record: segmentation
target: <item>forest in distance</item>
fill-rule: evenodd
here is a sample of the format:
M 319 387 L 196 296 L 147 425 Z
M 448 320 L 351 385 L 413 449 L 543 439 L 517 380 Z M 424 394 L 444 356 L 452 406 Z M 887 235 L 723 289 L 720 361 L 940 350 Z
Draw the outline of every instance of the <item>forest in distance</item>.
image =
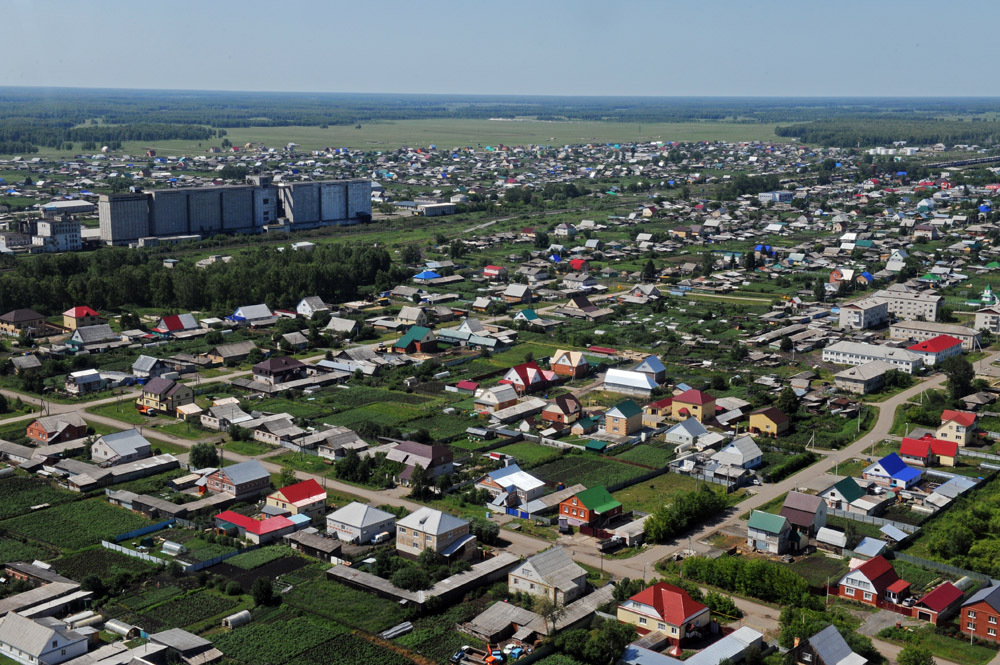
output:
M 997 134 L 996 110 L 1000 101 L 993 98 L 821 98 L 553 97 L 175 91 L 0 87 L 0 154 L 31 153 L 39 149 L 99 144 L 120 145 L 123 141 L 204 140 L 224 136 L 226 128 L 300 126 L 318 127 L 426 119 L 530 118 L 549 121 L 648 122 L 714 122 L 779 125 L 775 133 L 808 142 L 835 145 L 876 145 L 890 136 L 902 136 L 921 143 L 951 142 L 985 143 Z

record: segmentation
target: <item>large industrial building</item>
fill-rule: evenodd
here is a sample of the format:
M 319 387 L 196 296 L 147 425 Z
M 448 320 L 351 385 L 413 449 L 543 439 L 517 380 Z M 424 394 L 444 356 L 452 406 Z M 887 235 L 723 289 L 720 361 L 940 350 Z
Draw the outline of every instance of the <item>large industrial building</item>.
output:
M 99 201 L 100 237 L 102 242 L 112 245 L 137 244 L 143 239 L 161 238 L 239 233 L 259 233 L 268 225 L 278 225 L 285 230 L 303 230 L 321 226 L 354 224 L 371 217 L 371 182 L 367 180 L 342 180 L 284 183 L 272 183 L 270 176 L 248 176 L 246 185 L 150 190 L 135 193 L 102 195 Z

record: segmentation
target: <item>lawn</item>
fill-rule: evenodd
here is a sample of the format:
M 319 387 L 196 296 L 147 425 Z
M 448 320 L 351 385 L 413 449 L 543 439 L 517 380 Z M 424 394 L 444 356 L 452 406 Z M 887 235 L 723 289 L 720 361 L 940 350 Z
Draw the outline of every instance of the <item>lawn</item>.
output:
M 667 465 L 674 457 L 674 445 L 661 442 L 649 442 L 627 447 L 623 452 L 614 454 L 615 459 L 632 462 L 654 468 L 661 468 Z
M 494 451 L 512 456 L 522 465 L 528 465 L 554 456 L 559 455 L 560 449 L 524 441 L 502 446 Z
M 222 447 L 227 451 L 233 452 L 237 454 L 253 457 L 272 451 L 275 447 L 253 440 L 245 441 L 229 441 Z
M 102 497 L 64 504 L 34 513 L 27 514 L 0 522 L 0 529 L 12 532 L 29 539 L 52 545 L 67 552 L 98 544 L 101 539 L 111 539 L 116 535 L 152 524 L 152 522 L 123 508 L 112 506 Z
M 995 649 L 978 644 L 971 644 L 966 640 L 938 633 L 933 625 L 924 625 L 911 631 L 907 631 L 905 640 L 890 636 L 884 631 L 879 634 L 880 638 L 903 647 L 908 643 L 917 643 L 930 650 L 935 657 L 964 665 L 986 665 L 998 654 Z
M 625 510 L 633 509 L 647 513 L 651 513 L 661 506 L 665 504 L 670 497 L 680 492 L 694 491 L 701 483 L 687 475 L 672 473 L 666 473 L 654 478 L 615 492 L 613 496 L 623 504 Z M 728 495 L 730 504 L 734 504 L 745 497 L 740 493 L 733 493 Z M 718 492 L 722 490 L 721 486 L 707 485 Z

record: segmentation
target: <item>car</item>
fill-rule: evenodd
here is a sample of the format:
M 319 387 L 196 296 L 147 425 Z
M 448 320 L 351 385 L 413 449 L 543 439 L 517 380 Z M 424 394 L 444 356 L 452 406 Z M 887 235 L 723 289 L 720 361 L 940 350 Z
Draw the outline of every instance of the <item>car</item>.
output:
M 763 485 L 759 477 L 753 477 L 751 480 L 751 484 L 757 486 Z
M 459 650 L 449 658 L 449 662 L 455 664 L 461 663 L 465 657 L 465 653 L 463 650 Z

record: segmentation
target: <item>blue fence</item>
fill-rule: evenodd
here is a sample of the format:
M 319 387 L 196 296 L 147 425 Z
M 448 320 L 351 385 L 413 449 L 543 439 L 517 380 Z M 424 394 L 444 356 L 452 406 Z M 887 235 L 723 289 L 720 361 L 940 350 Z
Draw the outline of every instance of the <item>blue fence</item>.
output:
M 172 526 L 176 520 L 172 518 L 169 520 L 121 534 L 114 537 L 114 542 L 116 543 L 125 540 L 142 536 Z

